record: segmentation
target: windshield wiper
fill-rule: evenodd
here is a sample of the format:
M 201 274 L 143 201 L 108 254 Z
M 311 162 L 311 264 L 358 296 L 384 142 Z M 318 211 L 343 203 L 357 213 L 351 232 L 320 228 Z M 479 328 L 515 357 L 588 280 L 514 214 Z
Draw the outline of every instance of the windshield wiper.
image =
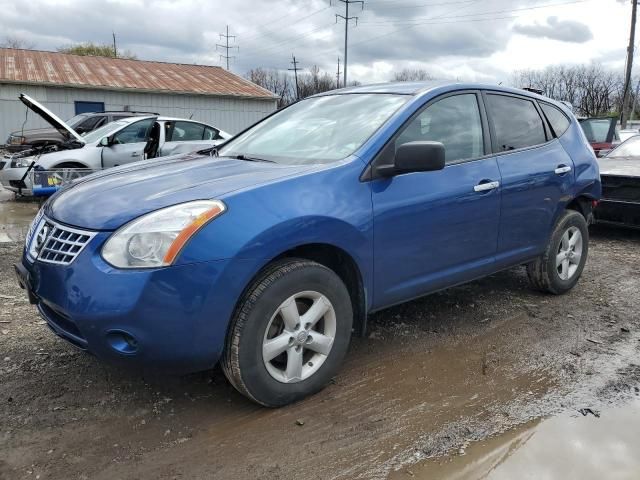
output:
M 276 163 L 275 161 L 261 158 L 248 156 L 243 154 L 239 154 L 237 155 L 233 155 L 229 156 L 229 158 L 233 158 L 239 160 L 251 161 L 255 162 L 259 162 Z

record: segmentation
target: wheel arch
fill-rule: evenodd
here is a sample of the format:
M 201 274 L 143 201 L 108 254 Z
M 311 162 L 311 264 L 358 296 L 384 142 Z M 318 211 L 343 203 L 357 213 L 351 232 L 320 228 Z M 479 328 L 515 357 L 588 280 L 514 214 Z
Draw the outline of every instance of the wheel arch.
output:
M 50 169 L 61 168 L 90 168 L 89 166 L 82 162 L 75 160 L 64 160 L 57 162 L 49 168 L 52 168 Z
M 262 275 L 269 271 L 270 266 L 279 261 L 287 259 L 303 259 L 313 261 L 328 268 L 338 275 L 345 284 L 350 295 L 353 312 L 353 323 L 356 334 L 363 336 L 366 331 L 367 314 L 366 299 L 366 291 L 361 269 L 354 257 L 345 250 L 333 244 L 320 242 L 306 243 L 293 246 L 266 260 L 248 280 L 242 292 L 238 297 L 234 309 L 236 313 L 248 291 Z M 228 330 L 233 322 L 229 322 Z M 229 335 L 229 329 L 226 334 Z
M 355 332 L 359 335 L 364 335 L 366 331 L 366 297 L 362 273 L 355 259 L 344 249 L 328 243 L 309 243 L 300 245 L 283 252 L 268 263 L 287 258 L 301 258 L 316 262 L 328 268 L 338 275 L 345 284 L 351 298 Z

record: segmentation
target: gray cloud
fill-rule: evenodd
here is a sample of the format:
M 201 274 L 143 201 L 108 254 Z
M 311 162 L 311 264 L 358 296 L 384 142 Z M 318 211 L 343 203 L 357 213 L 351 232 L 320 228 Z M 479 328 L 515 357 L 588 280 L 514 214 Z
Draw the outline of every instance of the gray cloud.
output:
M 233 51 L 232 71 L 242 74 L 253 67 L 290 68 L 291 55 L 295 54 L 304 69 L 316 64 L 323 70 L 335 72 L 337 57 L 343 57 L 344 23 L 335 21 L 335 13 L 344 14 L 342 3 L 323 0 L 155 0 L 69 0 L 55 3 L 44 0 L 29 0 L 16 8 L 15 0 L 0 0 L 0 34 L 22 37 L 44 50 L 54 50 L 60 46 L 82 42 L 110 43 L 112 30 L 117 33 L 119 48 L 133 51 L 140 59 L 220 65 L 219 33 L 228 25 L 240 49 Z M 349 65 L 371 66 L 374 62 L 385 62 L 399 69 L 408 64 L 417 64 L 441 73 L 443 60 L 454 58 L 474 71 L 482 71 L 482 60 L 506 48 L 511 35 L 532 29 L 542 29 L 535 33 L 531 30 L 526 34 L 556 38 L 561 35 L 565 41 L 584 41 L 585 35 L 592 36 L 589 27 L 575 22 L 559 21 L 551 16 L 547 25 L 521 26 L 512 31 L 509 27 L 514 15 L 526 16 L 528 8 L 547 5 L 549 0 L 366 0 L 364 10 L 354 7 L 349 13 L 360 18 L 350 29 Z
M 559 20 L 555 15 L 547 18 L 546 24 L 522 25 L 518 24 L 513 27 L 513 31 L 517 33 L 536 38 L 542 37 L 567 42 L 580 43 L 584 43 L 594 38 L 589 26 L 579 22 L 568 20 Z

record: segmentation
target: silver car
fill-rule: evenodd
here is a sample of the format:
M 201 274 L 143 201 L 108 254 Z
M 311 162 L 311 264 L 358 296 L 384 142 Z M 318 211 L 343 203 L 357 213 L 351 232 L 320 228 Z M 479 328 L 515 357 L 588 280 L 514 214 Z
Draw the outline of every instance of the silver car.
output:
M 85 135 L 81 136 L 58 117 L 36 101 L 23 94 L 19 96 L 22 102 L 45 119 L 64 136 L 65 142 L 59 146 L 51 146 L 6 157 L 0 161 L 5 163 L 0 172 L 0 182 L 4 188 L 26 195 L 33 193 L 29 171 L 36 169 L 41 170 L 59 170 L 61 177 L 72 175 L 79 169 L 100 170 L 145 159 L 191 152 L 216 146 L 232 136 L 227 133 L 210 125 L 190 120 L 159 116 L 130 117 L 112 122 Z

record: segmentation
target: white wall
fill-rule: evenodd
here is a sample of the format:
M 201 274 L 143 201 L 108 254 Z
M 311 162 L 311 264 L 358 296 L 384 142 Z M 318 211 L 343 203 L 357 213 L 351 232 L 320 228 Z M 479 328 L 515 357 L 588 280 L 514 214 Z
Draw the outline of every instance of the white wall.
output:
M 19 93 L 24 93 L 37 100 L 65 121 L 75 115 L 74 101 L 89 101 L 104 102 L 106 110 L 123 110 L 126 104 L 131 110 L 157 112 L 162 115 L 187 118 L 193 115 L 192 119 L 204 122 L 233 134 L 259 120 L 276 109 L 276 101 L 213 97 L 200 95 L 113 92 L 113 91 L 72 88 L 44 87 L 26 85 L 0 84 L 0 145 L 4 144 L 10 132 L 20 130 L 24 121 L 26 108 L 18 99 Z M 33 112 L 29 111 L 25 129 L 49 126 Z

